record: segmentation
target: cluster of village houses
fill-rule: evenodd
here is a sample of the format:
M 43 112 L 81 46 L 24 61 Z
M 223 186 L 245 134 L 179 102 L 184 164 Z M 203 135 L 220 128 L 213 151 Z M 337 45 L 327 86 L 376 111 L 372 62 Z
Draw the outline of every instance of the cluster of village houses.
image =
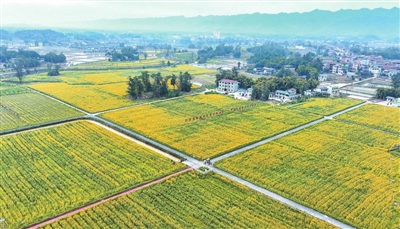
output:
M 239 89 L 239 82 L 235 80 L 227 79 L 220 80 L 218 85 L 217 92 L 230 94 L 234 94 L 235 98 L 244 99 L 250 99 L 252 92 L 253 88 L 243 89 Z M 290 102 L 295 100 L 301 97 L 303 95 L 298 94 L 294 88 L 286 90 L 277 90 L 274 92 L 270 92 L 269 96 L 269 100 L 275 100 L 281 102 Z M 314 96 L 318 93 L 328 95 L 334 95 L 339 93 L 338 88 L 327 86 L 329 87 L 323 87 L 313 90 L 314 91 L 308 90 L 303 93 L 306 96 Z

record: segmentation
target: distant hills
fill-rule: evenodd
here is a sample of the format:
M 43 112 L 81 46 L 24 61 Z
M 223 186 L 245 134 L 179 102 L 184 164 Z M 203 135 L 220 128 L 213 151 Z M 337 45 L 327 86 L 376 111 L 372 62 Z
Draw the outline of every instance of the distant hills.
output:
M 379 8 L 378 9 L 340 10 L 335 12 L 320 10 L 304 13 L 294 13 L 262 14 L 258 13 L 229 16 L 200 16 L 187 18 L 182 16 L 159 18 L 121 19 L 106 20 L 106 19 L 77 23 L 73 25 L 64 25 L 67 27 L 72 27 L 84 29 L 101 30 L 107 30 L 133 32 L 170 32 L 193 33 L 207 33 L 212 34 L 213 31 L 219 31 L 223 34 L 251 34 L 283 36 L 321 36 L 325 37 L 334 36 L 367 36 L 371 35 L 383 38 L 398 38 L 400 25 L 400 8 L 385 9 Z

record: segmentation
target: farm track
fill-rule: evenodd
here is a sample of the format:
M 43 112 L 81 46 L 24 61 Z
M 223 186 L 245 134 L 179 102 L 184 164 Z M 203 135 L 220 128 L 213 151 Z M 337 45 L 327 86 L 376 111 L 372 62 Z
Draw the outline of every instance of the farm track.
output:
M 102 126 L 122 136 L 151 149 L 153 150 L 157 148 L 155 152 L 160 153 L 165 156 L 169 154 L 173 160 L 178 160 L 177 158 L 170 155 L 171 154 L 186 159 L 183 163 L 191 167 L 182 171 L 186 171 L 192 169 L 197 169 L 200 167 L 205 166 L 203 162 L 186 155 L 178 151 L 125 128 L 96 116 L 101 113 L 110 112 L 110 111 L 101 112 L 94 114 L 86 113 L 85 117 L 91 120 L 92 122 Z M 279 202 L 324 221 L 340 228 L 355 228 L 351 226 L 325 215 L 310 208 L 304 206 L 275 193 L 221 170 L 212 167 L 208 167 L 213 171 L 223 176 L 242 184 Z M 343 110 L 309 123 L 302 125 L 291 130 L 286 131 L 274 136 L 225 154 L 212 160 L 213 163 L 226 158 L 248 150 L 267 143 L 268 142 L 282 137 L 298 131 L 326 120 L 333 119 L 334 117 L 358 108 L 366 104 L 365 102 Z M 103 200 L 71 212 L 66 213 L 28 228 L 36 228 L 55 221 L 59 219 L 76 213 L 104 202 L 105 200 Z M 50 128 L 52 125 L 14 132 L 13 134 L 29 131 L 37 130 L 43 128 Z M 78 110 L 80 109 L 54 98 L 53 99 Z M 145 185 L 138 186 L 142 188 L 162 180 L 156 180 Z M 121 193 L 108 198 L 106 199 L 110 200 L 125 194 Z M 130 192 L 135 191 L 135 188 L 130 190 Z M 175 173 L 168 176 L 176 175 L 178 173 Z M 181 98 L 182 97 L 172 98 L 173 99 Z M 157 103 L 162 101 L 153 101 Z M 0 137 L 5 136 L 0 134 Z M 48 95 L 45 96 L 53 98 Z M 127 107 L 120 109 L 126 109 Z M 128 132 L 130 136 L 127 135 Z

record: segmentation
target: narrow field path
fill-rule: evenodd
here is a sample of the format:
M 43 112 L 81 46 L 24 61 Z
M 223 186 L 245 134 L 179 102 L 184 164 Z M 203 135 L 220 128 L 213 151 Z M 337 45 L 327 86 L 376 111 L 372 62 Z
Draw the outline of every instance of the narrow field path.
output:
M 160 182 L 165 180 L 169 178 L 188 171 L 193 170 L 193 168 L 187 168 L 185 169 L 166 176 L 142 185 L 136 187 L 123 192 L 117 194 L 106 198 L 101 200 L 87 205 L 71 211 L 57 216 L 34 225 L 27 227 L 27 229 L 35 229 L 46 225 L 66 217 L 76 214 L 80 212 L 104 203 L 114 199 L 118 197 L 126 195 L 144 188 Z
M 357 105 L 338 112 L 333 114 L 329 116 L 326 116 L 322 118 L 303 125 L 299 126 L 295 128 L 271 137 L 260 141 L 255 143 L 238 149 L 222 155 L 211 160 L 213 164 L 218 161 L 222 160 L 235 155 L 239 153 L 244 152 L 257 147 L 265 144 L 269 142 L 293 133 L 306 128 L 324 121 L 328 119 L 333 119 L 333 117 L 337 116 L 355 109 L 365 105 L 367 103 L 362 103 Z
M 287 205 L 302 212 L 304 212 L 312 216 L 321 220 L 329 223 L 340 228 L 351 229 L 355 228 L 351 226 L 339 221 L 324 214 L 302 205 L 288 199 L 282 196 L 261 187 L 242 179 L 231 174 L 216 168 L 212 168 L 212 170 L 216 173 L 226 177 L 227 178 L 231 179 L 245 186 L 263 194 L 277 201 Z

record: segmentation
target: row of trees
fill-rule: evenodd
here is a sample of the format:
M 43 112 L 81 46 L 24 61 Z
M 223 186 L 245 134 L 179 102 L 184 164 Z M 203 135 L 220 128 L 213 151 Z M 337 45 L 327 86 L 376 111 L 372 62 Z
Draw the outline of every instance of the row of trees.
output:
M 211 47 L 206 48 L 198 51 L 198 63 L 206 63 L 207 59 L 220 56 L 224 56 L 232 54 L 235 58 L 240 58 L 241 54 L 241 50 L 240 46 L 235 46 L 237 47 L 232 46 L 228 46 L 224 44 L 220 44 L 214 49 Z
M 389 96 L 399 98 L 400 96 L 400 74 L 395 74 L 397 75 L 392 76 L 392 84 L 391 84 L 393 88 L 378 88 L 376 93 L 376 97 L 380 99 L 386 99 L 386 96 Z
M 138 50 L 133 48 L 129 46 L 125 47 L 123 47 L 120 52 L 116 51 L 115 50 L 110 53 L 106 53 L 106 56 L 110 56 L 109 61 L 128 61 L 139 60 L 139 54 Z M 147 59 L 147 54 L 145 56 Z
M 315 89 L 319 84 L 318 80 L 313 79 L 309 79 L 307 80 L 294 77 L 287 76 L 282 78 L 274 77 L 268 78 L 268 79 L 264 77 L 257 79 L 253 87 L 251 98 L 253 99 L 268 100 L 269 94 L 277 90 L 286 90 L 291 88 L 295 88 L 297 92 L 301 94 L 305 91 L 311 89 Z
M 143 95 L 147 93 L 151 95 L 152 98 L 168 97 L 172 97 L 179 96 L 180 92 L 190 92 L 192 84 L 191 82 L 192 76 L 187 72 L 184 73 L 180 72 L 179 77 L 173 74 L 166 77 L 162 77 L 160 72 L 154 73 L 150 75 L 148 71 L 142 71 L 140 76 L 129 77 L 127 93 L 134 99 L 139 99 L 143 97 Z M 168 88 L 168 82 L 172 85 L 174 89 L 170 90 Z
M 390 47 L 382 49 L 375 50 L 371 51 L 368 47 L 354 46 L 350 48 L 350 51 L 356 54 L 367 55 L 372 55 L 381 56 L 387 59 L 400 59 L 400 49 L 397 47 Z
M 285 66 L 289 65 L 294 68 L 295 68 L 298 75 L 305 75 L 308 79 L 312 78 L 317 79 L 319 74 L 323 68 L 323 63 L 321 59 L 317 57 L 314 53 L 308 53 L 302 56 L 300 53 L 293 53 L 288 50 L 282 46 L 275 43 L 270 43 L 260 46 L 254 47 L 246 49 L 254 54 L 254 55 L 248 59 L 248 63 L 253 64 L 257 67 L 267 67 L 271 68 L 280 69 L 276 74 L 277 77 L 291 76 L 295 75 L 289 69 L 285 69 Z

